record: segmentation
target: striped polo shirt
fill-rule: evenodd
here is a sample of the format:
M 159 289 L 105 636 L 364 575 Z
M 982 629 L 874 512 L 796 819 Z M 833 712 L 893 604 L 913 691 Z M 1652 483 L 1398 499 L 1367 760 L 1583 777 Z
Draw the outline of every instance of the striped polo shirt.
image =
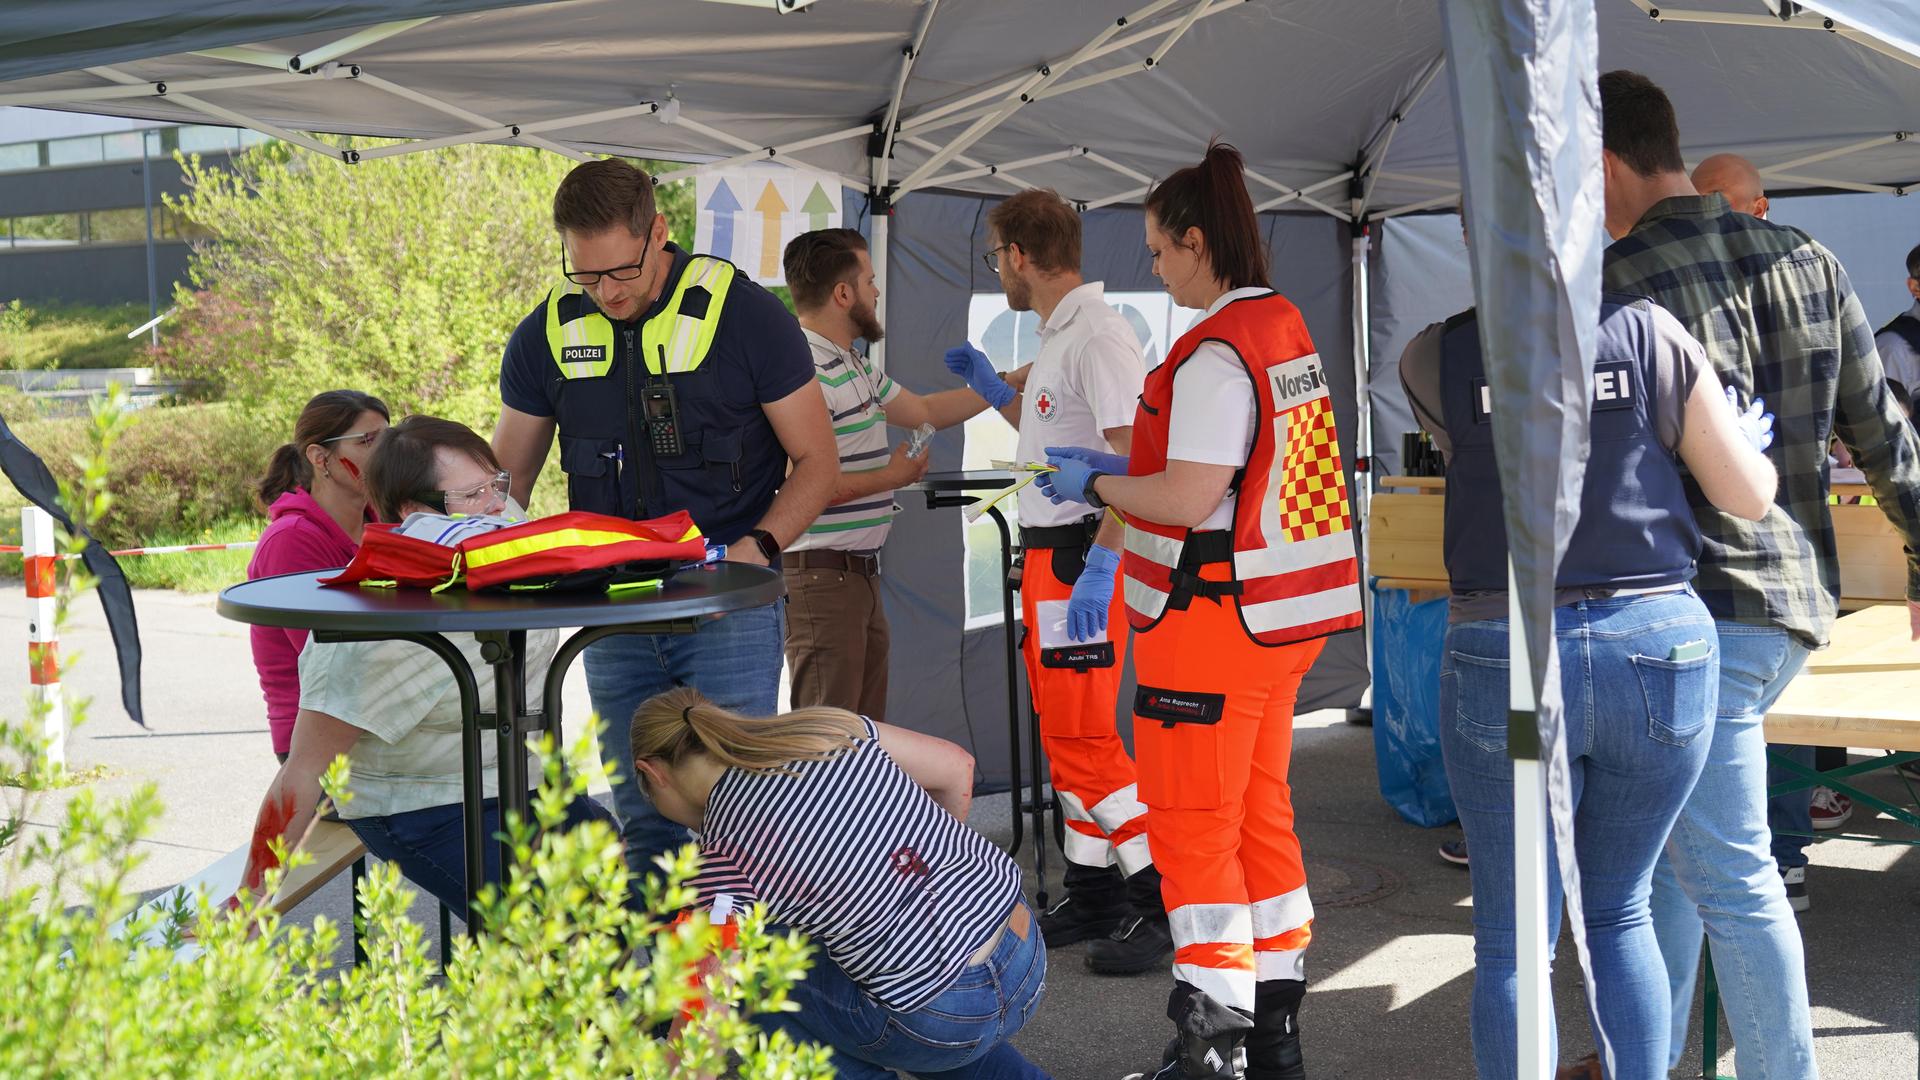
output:
M 861 988 L 891 1010 L 914 1011 L 936 998 L 966 969 L 973 954 L 1000 933 L 1021 893 L 1020 870 L 1008 855 L 936 804 L 880 746 L 872 721 L 863 719 L 864 735 L 850 750 L 828 760 L 794 763 L 788 773 L 726 769 L 710 792 L 701 836 L 701 869 L 690 885 L 705 905 L 726 894 L 738 908 L 763 903 L 771 922 L 806 934 Z
M 863 356 L 843 348 L 811 330 L 805 330 L 818 378 L 830 413 L 842 471 L 849 474 L 883 468 L 891 456 L 884 406 L 898 395 L 901 388 Z M 788 550 L 872 551 L 884 545 L 895 509 L 892 490 L 826 507 L 801 538 L 788 546 Z

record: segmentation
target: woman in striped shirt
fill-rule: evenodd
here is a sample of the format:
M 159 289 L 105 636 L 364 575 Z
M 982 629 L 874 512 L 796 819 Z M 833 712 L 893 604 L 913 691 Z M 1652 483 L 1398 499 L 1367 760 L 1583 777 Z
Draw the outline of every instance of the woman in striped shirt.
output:
M 831 1046 L 838 1075 L 851 1080 L 892 1077 L 901 1069 L 923 1078 L 1045 1078 L 1007 1041 L 1031 1016 L 1043 992 L 1046 954 L 1011 858 L 962 823 L 970 796 L 973 760 L 954 744 L 832 708 L 809 708 L 766 719 L 742 717 L 713 704 L 689 687 L 655 697 L 638 708 L 630 725 L 636 777 L 659 812 L 699 833 L 703 867 L 693 883 L 704 902 L 727 894 L 735 905 L 764 904 L 770 921 L 808 935 L 820 949 L 812 971 L 794 993 L 799 1012 L 756 1016 L 755 1023 L 802 1041 Z

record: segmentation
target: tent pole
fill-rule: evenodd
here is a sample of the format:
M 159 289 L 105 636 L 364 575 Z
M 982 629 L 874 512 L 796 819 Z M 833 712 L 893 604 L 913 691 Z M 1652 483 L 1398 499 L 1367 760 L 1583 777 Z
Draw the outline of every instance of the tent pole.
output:
M 1017 176 L 1002 172 L 994 175 L 994 178 L 1008 184 L 1018 190 L 1028 190 L 1037 186 Z M 938 145 L 917 136 L 902 135 L 898 141 L 931 153 L 939 149 Z M 971 168 L 984 167 L 985 163 L 963 154 L 956 154 L 952 160 L 956 163 Z
M 414 102 L 485 129 L 497 129 L 509 126 L 459 106 L 370 74 L 360 70 L 358 78 L 366 84 L 389 94 Z M 539 136 L 522 133 L 520 140 L 528 145 L 558 153 L 578 161 L 593 160 L 589 155 Z
M 662 183 L 683 179 L 704 173 L 744 164 L 780 159 L 801 151 L 832 143 L 870 135 L 873 129 L 870 124 L 809 137 L 778 146 L 771 146 L 725 158 L 664 172 L 656 179 Z
M 1086 155 L 1088 151 L 1085 147 L 1072 146 L 1065 150 L 1036 155 L 999 165 L 986 164 L 928 179 L 924 182 L 923 187 L 938 187 L 984 176 L 990 176 Z
M 890 177 L 890 162 L 885 150 L 884 135 L 874 140 L 882 150 L 879 156 L 869 158 L 869 256 L 879 297 L 877 314 L 883 327 L 887 326 L 890 294 L 887 284 L 889 261 L 889 231 L 891 208 L 891 193 L 888 188 Z M 885 371 L 885 342 L 868 342 L 868 356 L 877 370 Z
M 1377 220 L 1452 205 L 1458 202 L 1461 196 L 1458 190 L 1454 189 L 1443 195 L 1389 209 L 1372 215 Z
M 1372 591 L 1364 586 L 1365 575 L 1370 572 L 1370 533 L 1369 520 L 1372 480 L 1372 450 L 1370 382 L 1370 294 L 1368 276 L 1370 245 L 1369 227 L 1364 219 L 1351 223 L 1352 328 L 1352 356 L 1355 396 L 1353 513 L 1359 526 L 1360 554 L 1363 583 L 1362 589 L 1364 654 L 1369 673 L 1372 669 L 1372 644 L 1374 635 Z
M 1547 925 L 1547 874 L 1554 871 L 1548 863 L 1546 774 L 1538 738 L 1529 740 L 1531 752 L 1512 736 L 1515 727 L 1534 727 L 1536 707 L 1532 690 L 1530 659 L 1521 612 L 1520 594 L 1510 555 L 1508 561 L 1509 675 L 1510 691 L 1509 750 L 1513 760 L 1515 852 L 1516 1005 L 1518 1076 L 1554 1076 L 1548 1031 L 1553 1015 L 1550 990 L 1548 949 L 1559 928 Z
M 303 134 L 295 132 L 207 102 L 187 94 L 170 94 L 169 99 L 196 111 L 223 120 L 235 126 L 251 129 L 319 154 L 341 160 L 354 160 L 348 157 L 352 151 L 327 144 Z M 86 69 L 89 73 L 125 85 L 146 85 L 147 81 L 108 66 L 99 66 Z

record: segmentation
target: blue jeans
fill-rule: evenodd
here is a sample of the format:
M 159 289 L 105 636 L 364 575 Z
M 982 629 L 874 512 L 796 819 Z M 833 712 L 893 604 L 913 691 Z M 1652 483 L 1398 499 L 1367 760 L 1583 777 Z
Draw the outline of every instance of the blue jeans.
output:
M 1768 798 L 1767 810 L 1773 860 L 1781 868 L 1804 867 L 1809 863 L 1804 850 L 1812 840 L 1808 835 L 1812 829 L 1811 810 L 1812 788 L 1808 787 Z M 1809 768 L 1814 767 L 1815 747 L 1780 744 L 1767 746 L 1769 751 L 1781 755 Z M 1769 787 L 1797 779 L 1796 775 L 1776 765 L 1769 759 L 1766 781 Z
M 1713 743 L 1701 778 L 1675 826 L 1654 875 L 1653 918 L 1668 972 L 1671 1008 L 1670 1065 L 1677 1065 L 1685 1048 L 1703 932 L 1711 939 L 1717 978 L 1736 1051 L 1736 1073 L 1744 1080 L 1800 1080 L 1816 1076 L 1801 938 L 1772 855 L 1765 797 L 1767 768 L 1762 717 L 1803 665 L 1809 650 L 1782 629 L 1717 622 L 1722 661 L 1719 700 Z
M 630 734 L 632 716 L 641 703 L 676 686 L 692 686 L 721 707 L 759 717 L 775 714 L 783 660 L 783 601 L 705 621 L 694 633 L 671 635 L 620 635 L 594 643 L 583 654 L 591 704 L 605 726 L 599 737 L 603 761 L 614 774 L 613 796 L 629 867 L 636 876 L 656 872 L 652 859 L 691 841 L 687 829 L 661 816 L 634 781 Z
M 1649 913 L 1650 877 L 1662 843 L 1702 768 L 1711 736 L 1719 660 L 1713 652 L 1691 659 L 1667 659 L 1678 645 L 1714 641 L 1713 621 L 1696 595 L 1684 592 L 1575 602 L 1557 609 L 1555 625 L 1565 712 L 1577 862 L 1598 1001 L 1597 1018 L 1615 1054 L 1615 1080 L 1649 1080 L 1666 1077 L 1665 973 Z M 1446 771 L 1470 848 L 1476 966 L 1471 1022 L 1474 1054 L 1481 1080 L 1517 1075 L 1513 765 L 1507 754 L 1508 622 L 1501 619 L 1454 625 L 1448 629 L 1441 671 L 1441 743 Z M 1548 923 L 1557 937 L 1564 891 L 1557 872 L 1549 872 Z
M 388 815 L 346 820 L 369 852 L 383 860 L 398 864 L 404 876 L 464 919 L 466 910 L 465 865 L 461 803 L 457 803 Z M 497 884 L 502 880 L 499 845 L 495 839 L 501 828 L 498 799 L 488 799 L 482 803 L 482 817 L 486 841 L 482 847 L 484 855 L 484 881 Z M 592 799 L 577 796 L 568 806 L 565 830 L 592 820 L 612 823 L 611 815 Z
M 799 1012 L 756 1014 L 752 1021 L 767 1031 L 784 1030 L 793 1040 L 832 1047 L 835 1073 L 844 1080 L 892 1080 L 900 1069 L 924 1080 L 1047 1080 L 1047 1074 L 1025 1059 L 1008 1041 L 1029 1020 L 1043 995 L 1047 958 L 1037 918 L 1032 920 L 1026 938 L 1005 930 L 987 962 L 968 967 L 932 1002 L 911 1012 L 895 1012 L 873 999 L 823 952 L 816 951 L 811 970 L 792 995 Z

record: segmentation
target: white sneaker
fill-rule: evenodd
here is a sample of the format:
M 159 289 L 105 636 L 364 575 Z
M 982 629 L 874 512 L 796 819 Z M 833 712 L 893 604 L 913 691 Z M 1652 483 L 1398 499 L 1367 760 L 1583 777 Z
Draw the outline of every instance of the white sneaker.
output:
M 1806 885 L 1806 867 L 1780 868 L 1787 899 L 1790 908 L 1797 913 L 1805 912 L 1811 907 Z

